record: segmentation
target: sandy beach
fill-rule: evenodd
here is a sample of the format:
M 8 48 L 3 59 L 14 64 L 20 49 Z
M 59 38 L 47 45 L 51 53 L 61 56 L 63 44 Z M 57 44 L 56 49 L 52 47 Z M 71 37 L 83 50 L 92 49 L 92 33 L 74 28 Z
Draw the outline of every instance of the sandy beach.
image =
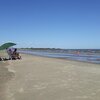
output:
M 5 92 L 6 94 L 6 83 L 12 79 L 14 75 L 14 73 L 10 72 L 7 67 L 8 65 L 9 67 L 9 62 L 5 61 L 7 62 L 3 61 L 0 61 L 0 100 L 7 100 L 6 96 Z M 0 56 L 6 57 L 7 56 L 4 52 L 0 52 Z
M 100 65 L 98 64 L 93 64 L 81 62 L 65 60 L 61 59 L 50 58 L 33 56 L 32 55 L 22 54 L 22 60 L 11 60 L 3 62 L 0 62 L 0 100 L 100 100 Z

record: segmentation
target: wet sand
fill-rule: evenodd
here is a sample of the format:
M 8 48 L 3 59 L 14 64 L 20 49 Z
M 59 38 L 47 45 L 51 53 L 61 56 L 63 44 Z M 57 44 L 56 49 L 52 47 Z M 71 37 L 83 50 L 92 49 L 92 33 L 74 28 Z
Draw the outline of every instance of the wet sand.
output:
M 8 73 L 6 74 L 13 73 L 13 77 L 11 76 L 12 78 L 8 81 L 6 81 L 6 91 L 3 92 L 3 96 L 5 95 L 6 98 L 5 99 L 1 99 L 0 97 L 0 100 L 100 100 L 100 65 L 98 64 L 93 64 L 81 62 L 71 61 L 60 59 L 49 58 L 32 56 L 30 55 L 24 55 L 26 54 L 22 55 L 22 60 L 18 60 L 8 61 L 9 65 L 7 66 L 8 70 Z M 0 71 L 1 73 L 1 69 Z

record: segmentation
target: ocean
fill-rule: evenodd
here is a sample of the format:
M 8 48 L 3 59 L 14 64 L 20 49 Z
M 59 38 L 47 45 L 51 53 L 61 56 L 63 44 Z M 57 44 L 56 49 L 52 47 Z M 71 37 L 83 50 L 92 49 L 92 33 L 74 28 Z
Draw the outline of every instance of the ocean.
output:
M 74 50 L 64 50 L 66 49 L 62 50 L 63 49 L 59 50 L 19 50 L 20 53 L 31 54 L 32 55 L 46 57 L 55 58 L 59 58 L 68 60 L 72 60 L 85 62 L 92 63 L 100 64 L 100 53 L 98 53 L 94 50 L 90 50 L 92 51 L 91 53 L 88 49 L 88 51 L 84 50 L 78 50 L 80 51 Z

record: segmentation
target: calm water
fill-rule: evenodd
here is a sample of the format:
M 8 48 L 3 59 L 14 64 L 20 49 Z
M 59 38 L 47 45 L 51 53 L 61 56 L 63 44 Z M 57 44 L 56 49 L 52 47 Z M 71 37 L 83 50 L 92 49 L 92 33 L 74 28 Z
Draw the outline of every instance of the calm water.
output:
M 49 52 L 45 51 L 47 52 L 43 51 L 30 51 L 26 50 L 22 50 L 18 52 L 23 53 L 34 55 L 37 56 L 49 57 L 54 58 L 59 58 L 72 60 L 81 61 L 87 62 L 100 64 L 100 54 L 98 54 L 98 55 L 94 53 L 90 55 L 91 54 L 86 54 L 82 53 L 78 54 L 67 53 L 59 52 Z

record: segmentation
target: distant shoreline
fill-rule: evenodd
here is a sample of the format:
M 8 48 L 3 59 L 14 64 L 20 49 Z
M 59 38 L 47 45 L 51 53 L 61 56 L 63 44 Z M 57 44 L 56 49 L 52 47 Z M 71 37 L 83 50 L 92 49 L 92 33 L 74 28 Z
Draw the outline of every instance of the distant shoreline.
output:
M 68 49 L 56 48 L 19 48 L 19 50 L 38 50 L 36 51 L 41 50 L 45 51 L 48 50 L 52 50 L 50 51 L 56 50 L 60 51 L 63 50 L 67 52 L 73 52 L 77 51 L 82 52 L 88 52 L 86 53 L 91 52 L 91 53 L 93 52 L 97 53 L 95 52 L 100 53 L 100 49 Z

